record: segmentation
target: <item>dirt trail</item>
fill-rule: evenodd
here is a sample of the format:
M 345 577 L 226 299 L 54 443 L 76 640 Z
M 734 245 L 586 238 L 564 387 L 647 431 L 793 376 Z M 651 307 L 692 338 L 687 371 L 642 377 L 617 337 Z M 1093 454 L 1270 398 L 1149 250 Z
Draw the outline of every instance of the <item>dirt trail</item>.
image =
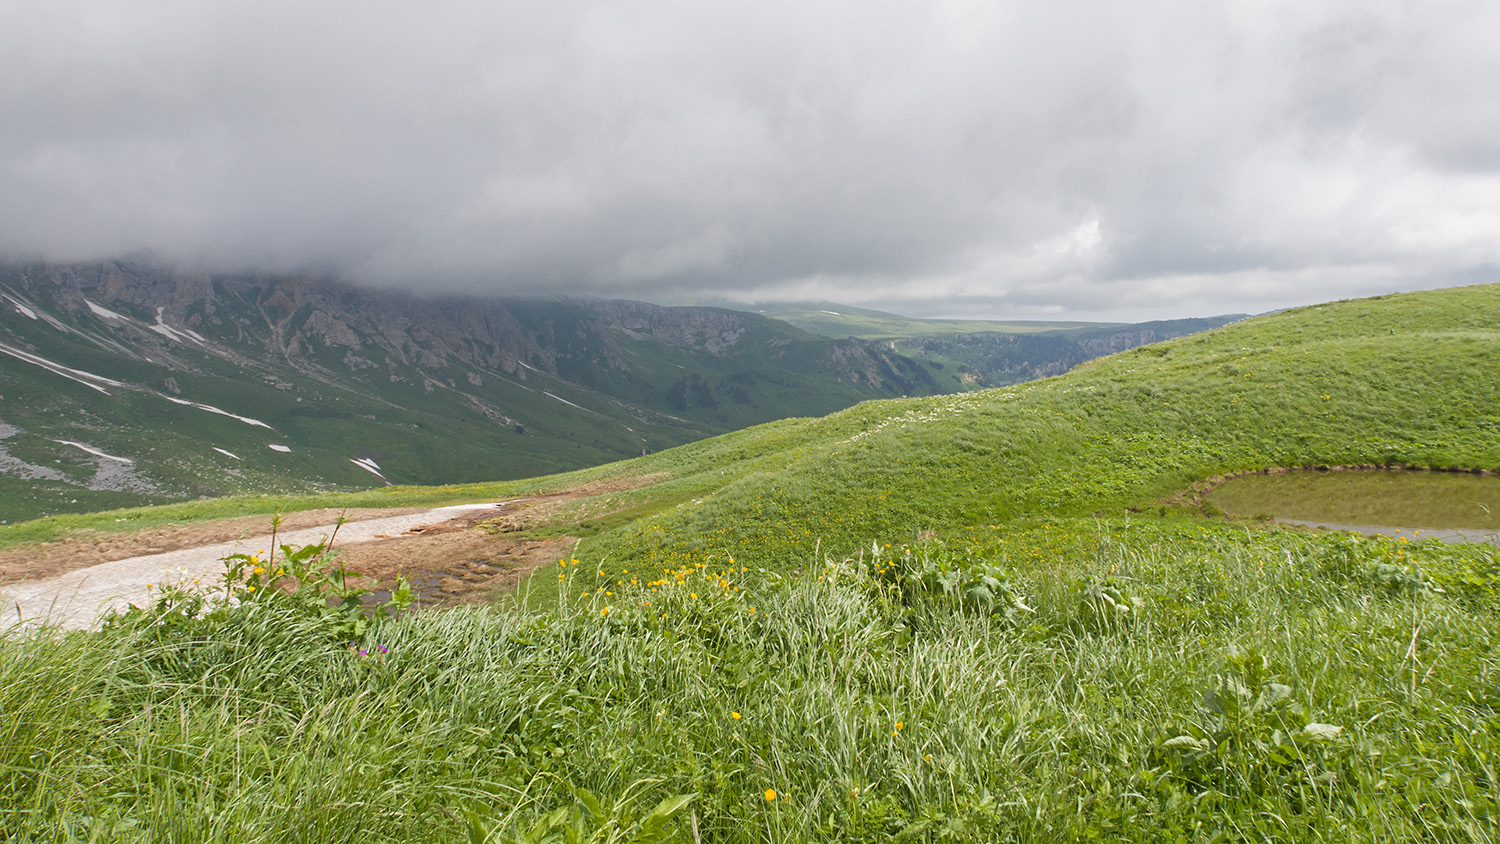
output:
M 6 603 L 0 614 L 0 628 L 45 621 L 69 630 L 93 627 L 104 614 L 134 605 L 150 603 L 154 589 L 165 583 L 213 585 L 223 572 L 222 559 L 230 554 L 264 552 L 272 547 L 270 533 L 258 536 L 111 561 L 73 570 L 51 578 L 13 583 L 0 587 Z M 394 538 L 409 531 L 458 518 L 468 520 L 497 514 L 499 503 L 464 505 L 348 523 L 338 528 L 337 541 L 352 548 L 368 542 Z M 277 532 L 276 543 L 297 546 L 328 541 L 336 525 L 328 524 Z
M 49 578 L 102 563 L 238 540 L 248 540 L 269 533 L 270 516 L 258 515 L 186 524 L 172 524 L 139 530 L 114 533 L 91 530 L 80 531 L 60 539 L 0 551 L 0 583 Z M 343 515 L 350 522 L 429 512 L 427 508 L 364 508 L 347 510 L 325 509 L 294 512 L 284 515 L 282 529 L 289 531 L 332 525 Z
M 307 511 L 286 515 L 275 542 L 295 546 L 327 541 L 341 512 L 349 521 L 338 529 L 335 544 L 347 569 L 386 584 L 405 575 L 419 593 L 421 606 L 488 602 L 511 588 L 532 571 L 567 555 L 578 540 L 566 536 L 539 540 L 523 532 L 553 522 L 575 502 L 643 486 L 661 475 L 599 481 L 571 489 L 505 502 L 485 502 L 432 509 L 334 510 Z M 268 551 L 272 548 L 268 517 L 259 516 L 163 527 L 122 534 L 82 533 L 62 540 L 0 552 L 0 633 L 16 625 L 55 624 L 69 630 L 93 627 L 107 612 L 150 602 L 154 588 L 163 583 L 220 584 L 225 555 Z M 584 506 L 611 508 L 608 503 L 583 502 Z

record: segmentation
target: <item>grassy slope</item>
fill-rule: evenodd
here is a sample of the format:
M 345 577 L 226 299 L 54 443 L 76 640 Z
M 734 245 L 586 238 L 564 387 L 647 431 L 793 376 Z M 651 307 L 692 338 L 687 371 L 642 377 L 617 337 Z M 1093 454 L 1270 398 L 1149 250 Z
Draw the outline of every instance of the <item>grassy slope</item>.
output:
M 662 475 L 663 481 L 609 499 L 632 512 L 623 525 L 591 519 L 591 546 L 628 561 L 708 550 L 738 553 L 778 566 L 795 567 L 819 543 L 841 554 L 872 538 L 904 538 L 922 530 L 952 528 L 1038 513 L 1077 514 L 1149 504 L 1194 480 L 1224 472 L 1268 466 L 1345 463 L 1500 469 L 1500 353 L 1500 286 L 1479 286 L 1336 303 L 1275 314 L 1085 364 L 1066 376 L 1002 389 L 947 397 L 868 402 L 824 418 L 782 420 L 623 462 L 532 481 L 444 488 L 395 488 L 339 497 L 351 507 L 506 497 L 608 477 Z M 333 506 L 311 497 L 239 498 L 151 508 L 130 515 L 153 521 Z M 111 527 L 120 515 L 109 513 L 0 527 L 0 545 L 48 536 L 66 527 Z
M 628 563 L 671 565 L 706 550 L 791 569 L 810 558 L 815 545 L 839 555 L 873 538 L 888 539 L 1035 514 L 1075 515 L 1149 504 L 1195 480 L 1226 472 L 1280 465 L 1365 464 L 1500 469 L 1500 286 L 1478 286 L 1339 303 L 1269 316 L 1091 362 L 1060 378 L 962 396 L 866 403 L 819 420 L 794 420 L 744 431 L 631 462 L 635 472 L 670 471 L 673 480 L 650 488 L 672 499 L 690 492 L 695 500 L 590 540 L 587 550 Z
M 562 485 L 611 474 L 670 473 L 665 480 L 614 498 L 628 513 L 578 512 L 594 533 L 574 566 L 553 567 L 544 577 L 584 596 L 545 610 L 418 614 L 378 628 L 356 648 L 289 601 L 264 600 L 199 621 L 145 614 L 96 637 L 0 641 L 0 829 L 36 840 L 78 840 L 515 841 L 555 809 L 595 840 L 632 840 L 659 799 L 689 793 L 694 803 L 665 826 L 683 840 L 750 841 L 1394 840 L 1491 841 L 1500 833 L 1500 637 L 1500 561 L 1493 550 L 1303 534 L 1121 513 L 1214 472 L 1285 463 L 1376 463 L 1499 468 L 1500 287 L 1478 287 L 1306 308 L 1093 363 L 1061 379 L 956 398 L 870 403 L 821 420 L 790 420 L 533 485 Z M 946 541 L 866 544 L 925 528 L 948 531 Z M 847 562 L 813 557 L 815 542 L 835 555 L 866 548 Z M 596 813 L 575 788 L 605 798 Z

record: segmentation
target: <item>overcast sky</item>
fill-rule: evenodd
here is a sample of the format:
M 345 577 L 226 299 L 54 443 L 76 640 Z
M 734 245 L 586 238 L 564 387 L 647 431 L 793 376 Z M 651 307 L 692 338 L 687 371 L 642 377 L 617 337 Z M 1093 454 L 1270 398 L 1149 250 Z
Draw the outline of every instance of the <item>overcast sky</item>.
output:
M 601 295 L 662 301 L 826 299 L 920 315 L 1108 319 L 1254 312 L 1336 298 L 1500 279 L 1500 4 L 1490 0 L 1227 2 L 948 0 L 669 0 L 513 2 L 0 0 L 0 254 L 13 258 L 83 259 L 146 251 L 204 269 L 325 270 L 359 282 L 432 290 Z

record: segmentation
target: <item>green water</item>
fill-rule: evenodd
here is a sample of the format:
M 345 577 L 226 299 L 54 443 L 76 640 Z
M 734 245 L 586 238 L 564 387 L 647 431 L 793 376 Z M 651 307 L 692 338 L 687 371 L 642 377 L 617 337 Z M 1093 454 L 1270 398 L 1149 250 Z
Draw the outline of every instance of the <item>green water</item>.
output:
M 1210 493 L 1207 499 L 1227 513 L 1242 516 L 1268 515 L 1281 520 L 1344 526 L 1397 526 L 1410 529 L 1478 529 L 1492 531 L 1500 529 L 1500 477 L 1438 472 L 1373 470 L 1369 471 L 1295 471 L 1277 475 L 1249 475 L 1226 482 Z

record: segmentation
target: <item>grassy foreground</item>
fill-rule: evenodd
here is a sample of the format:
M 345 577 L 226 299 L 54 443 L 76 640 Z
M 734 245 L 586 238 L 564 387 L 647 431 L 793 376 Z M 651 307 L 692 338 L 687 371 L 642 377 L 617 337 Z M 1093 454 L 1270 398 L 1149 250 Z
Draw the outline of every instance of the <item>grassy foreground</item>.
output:
M 1240 841 L 1493 841 L 1500 835 L 1500 564 L 1496 549 L 1305 534 L 1192 518 L 1156 501 L 1211 474 L 1277 465 L 1361 464 L 1500 469 L 1500 288 L 1478 287 L 1306 308 L 1102 360 L 1060 378 L 982 394 L 864 405 L 823 419 L 782 421 L 621 464 L 514 487 L 539 490 L 609 477 L 656 477 L 655 483 L 585 500 L 546 530 L 587 537 L 573 559 L 541 573 L 514 607 L 406 615 L 362 627 L 314 602 L 269 593 L 199 615 L 191 602 L 129 615 L 99 633 L 0 637 L 0 832 L 18 841 Z
M 1068 519 L 973 531 L 947 541 L 875 549 L 786 579 L 716 558 L 599 589 L 597 569 L 568 561 L 555 576 L 582 581 L 590 595 L 549 609 L 421 613 L 377 625 L 351 646 L 347 629 L 289 599 L 251 602 L 195 620 L 170 612 L 137 614 L 98 634 L 0 639 L 0 825 L 17 841 L 946 841 L 1186 840 L 1489 841 L 1500 829 L 1500 645 L 1496 550 L 1258 531 L 1178 520 Z

